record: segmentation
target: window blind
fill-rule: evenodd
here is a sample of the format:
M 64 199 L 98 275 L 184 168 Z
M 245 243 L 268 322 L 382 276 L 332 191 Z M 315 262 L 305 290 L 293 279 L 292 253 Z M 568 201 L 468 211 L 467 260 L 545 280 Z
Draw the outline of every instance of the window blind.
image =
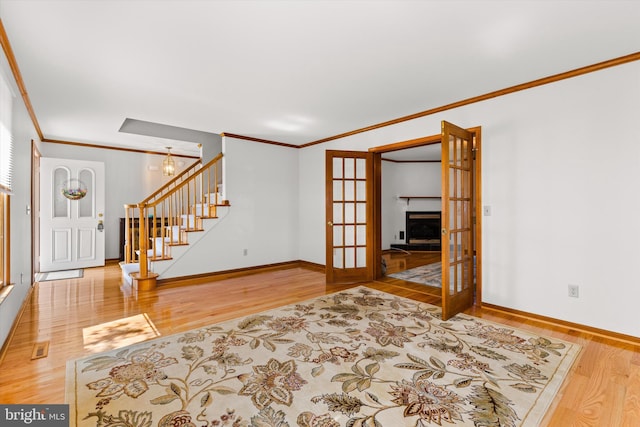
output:
M 0 192 L 11 193 L 12 189 L 13 157 L 12 117 L 13 95 L 11 90 L 4 76 L 0 72 Z

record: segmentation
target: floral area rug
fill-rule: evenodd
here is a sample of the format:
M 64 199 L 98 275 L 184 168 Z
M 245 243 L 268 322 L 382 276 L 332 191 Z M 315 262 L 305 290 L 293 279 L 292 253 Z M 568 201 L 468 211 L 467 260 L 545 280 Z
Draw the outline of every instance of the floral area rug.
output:
M 71 425 L 147 427 L 154 426 L 332 427 L 423 427 L 435 425 L 476 426 L 537 426 L 580 351 L 580 346 L 463 315 L 442 322 L 439 307 L 361 287 L 356 288 L 254 315 L 171 336 L 159 338 L 69 362 L 67 366 L 67 401 L 70 405 Z
M 387 275 L 390 277 L 435 287 L 441 287 L 442 278 L 441 275 L 441 265 L 440 261 L 435 263 L 429 264 Z

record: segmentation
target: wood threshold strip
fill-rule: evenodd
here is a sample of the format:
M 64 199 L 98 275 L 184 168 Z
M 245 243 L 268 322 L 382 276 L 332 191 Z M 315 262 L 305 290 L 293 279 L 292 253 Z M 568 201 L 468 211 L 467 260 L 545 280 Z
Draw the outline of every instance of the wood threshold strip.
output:
M 562 327 L 575 330 L 596 336 L 613 340 L 636 346 L 640 346 L 640 337 L 633 336 L 597 328 L 540 315 L 487 303 L 482 303 L 481 306 L 484 309 L 520 317 L 532 320 L 549 325 Z

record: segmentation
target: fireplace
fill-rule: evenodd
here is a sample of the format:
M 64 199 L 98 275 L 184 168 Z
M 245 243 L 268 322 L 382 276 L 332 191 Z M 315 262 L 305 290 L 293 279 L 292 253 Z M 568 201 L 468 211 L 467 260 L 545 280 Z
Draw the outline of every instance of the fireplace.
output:
M 441 211 L 408 211 L 406 214 L 406 242 L 409 247 L 419 247 L 419 249 L 432 250 L 440 250 L 441 242 Z

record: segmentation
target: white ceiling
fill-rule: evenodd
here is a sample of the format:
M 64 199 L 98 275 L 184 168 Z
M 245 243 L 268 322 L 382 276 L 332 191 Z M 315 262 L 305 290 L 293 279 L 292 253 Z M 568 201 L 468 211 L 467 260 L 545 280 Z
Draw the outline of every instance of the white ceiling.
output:
M 57 0 L 0 0 L 0 14 L 36 115 L 45 138 L 94 144 L 163 151 L 165 146 L 172 145 L 175 153 L 198 154 L 194 143 L 118 132 L 126 118 L 219 134 L 225 132 L 296 145 L 304 144 L 522 83 L 640 51 L 640 1 L 556 1 L 479 0 L 379 1 L 245 0 L 241 1 Z

